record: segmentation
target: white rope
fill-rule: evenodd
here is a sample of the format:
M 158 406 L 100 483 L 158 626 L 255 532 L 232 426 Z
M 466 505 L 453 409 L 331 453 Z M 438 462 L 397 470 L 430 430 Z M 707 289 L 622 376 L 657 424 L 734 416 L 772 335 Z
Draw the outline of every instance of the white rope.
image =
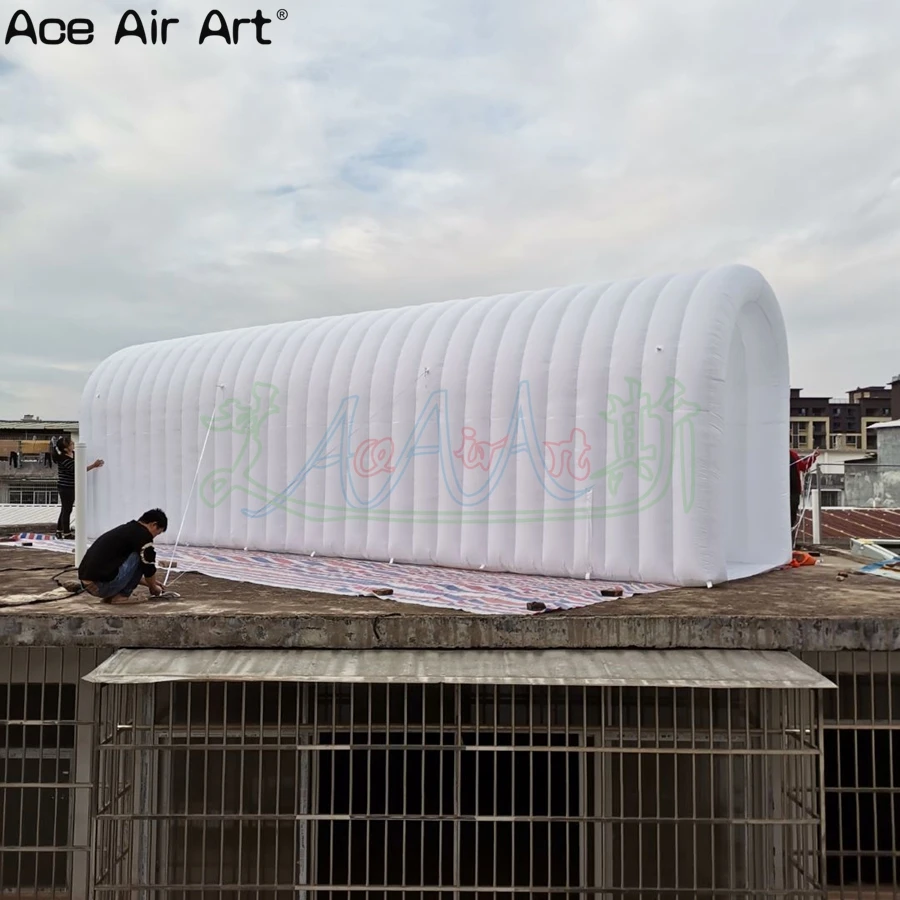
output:
M 185 575 L 191 573 L 191 570 L 187 569 L 179 572 L 179 573 L 176 577 L 172 579 L 171 583 L 174 584 L 181 578 Z
M 203 458 L 210 435 L 215 417 L 215 410 L 219 400 L 217 400 L 209 417 L 209 426 L 203 443 L 191 486 L 189 490 L 182 518 L 173 548 L 169 563 L 163 583 L 163 586 L 167 586 L 172 566 L 176 559 L 177 550 L 185 523 L 190 504 L 202 464 Z M 224 389 L 224 384 L 218 384 L 217 389 Z
M 811 496 L 812 488 L 812 479 L 808 477 L 804 477 L 803 489 L 801 495 L 801 503 L 798 510 L 797 521 L 792 530 L 792 549 L 796 548 L 796 542 L 801 527 L 804 523 L 804 517 L 808 502 Z M 807 476 L 811 473 L 812 466 L 810 472 L 806 472 Z

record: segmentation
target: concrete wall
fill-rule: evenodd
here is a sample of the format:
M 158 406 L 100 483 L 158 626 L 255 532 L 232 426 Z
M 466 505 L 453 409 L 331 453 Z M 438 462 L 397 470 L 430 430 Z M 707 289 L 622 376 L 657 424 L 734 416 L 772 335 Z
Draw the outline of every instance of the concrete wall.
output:
M 900 426 L 888 428 L 879 428 L 874 430 L 877 435 L 877 443 L 878 461 L 879 465 L 890 466 L 900 466 Z
M 877 464 L 845 464 L 844 479 L 844 504 L 850 507 L 900 508 L 900 427 L 874 429 L 877 436 Z
M 878 465 L 854 465 L 848 464 L 845 469 L 844 484 L 844 505 L 848 507 L 867 508 L 900 508 L 900 466 L 890 467 Z

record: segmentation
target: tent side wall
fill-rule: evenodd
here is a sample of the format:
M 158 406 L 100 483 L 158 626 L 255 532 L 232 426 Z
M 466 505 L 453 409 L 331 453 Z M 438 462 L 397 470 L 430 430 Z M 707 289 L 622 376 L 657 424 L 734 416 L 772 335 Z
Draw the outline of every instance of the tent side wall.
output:
M 695 518 L 677 509 L 673 528 L 676 580 L 702 584 L 702 572 L 714 572 L 713 582 L 750 576 L 786 562 L 790 557 L 787 450 L 789 427 L 789 374 L 787 340 L 782 314 L 771 287 L 754 269 L 729 267 L 712 271 L 688 308 L 682 326 L 685 334 L 707 335 L 699 370 L 684 352 L 679 354 L 679 377 L 690 380 L 696 401 L 708 411 L 695 453 L 699 505 L 707 515 Z
M 90 452 L 108 463 L 89 480 L 88 525 L 92 536 L 154 505 L 165 508 L 172 524 L 166 538 L 192 544 L 434 564 L 524 573 L 700 584 L 749 574 L 783 563 L 789 554 L 787 475 L 784 455 L 788 418 L 787 350 L 781 313 L 770 287 L 755 270 L 731 266 L 702 273 L 465 300 L 204 335 L 129 348 L 102 362 L 85 387 L 81 427 Z

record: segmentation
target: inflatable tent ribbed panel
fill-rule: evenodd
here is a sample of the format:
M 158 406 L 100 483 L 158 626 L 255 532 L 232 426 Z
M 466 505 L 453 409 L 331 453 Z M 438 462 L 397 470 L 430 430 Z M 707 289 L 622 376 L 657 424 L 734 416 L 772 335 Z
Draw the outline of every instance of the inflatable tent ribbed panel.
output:
M 184 516 L 182 541 L 191 545 L 259 549 L 525 573 L 689 584 L 715 583 L 779 566 L 790 557 L 786 450 L 789 388 L 785 325 L 772 290 L 759 272 L 730 265 L 706 272 L 455 301 L 202 335 L 129 348 L 105 360 L 90 377 L 83 399 L 80 430 L 91 457 L 102 456 L 108 465 L 89 480 L 87 520 L 91 537 L 155 505 L 168 511 L 172 543 Z

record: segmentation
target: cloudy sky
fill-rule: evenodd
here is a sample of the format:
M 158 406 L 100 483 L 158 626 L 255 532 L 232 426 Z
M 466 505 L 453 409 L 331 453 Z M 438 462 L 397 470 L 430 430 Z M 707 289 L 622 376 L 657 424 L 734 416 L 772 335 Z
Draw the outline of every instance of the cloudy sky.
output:
M 113 42 L 118 19 L 130 4 L 116 0 L 21 0 L 32 17 L 83 15 L 94 20 L 97 37 L 90 46 L 35 46 L 19 37 L 0 50 L 0 417 L 75 417 L 82 384 L 95 363 L 122 346 L 181 335 L 370 308 L 697 268 L 733 260 L 758 266 L 773 285 L 786 313 L 795 386 L 837 395 L 858 384 L 883 383 L 899 370 L 897 291 L 900 242 L 900 6 L 895 0 L 533 0 L 280 0 L 289 17 L 264 27 L 272 45 L 258 46 L 247 31 L 238 46 L 196 42 L 208 5 L 167 0 L 134 8 L 179 18 L 165 47 Z M 227 16 L 253 16 L 258 4 L 230 2 L 219 7 Z M 1 0 L 2 36 L 18 0 Z

